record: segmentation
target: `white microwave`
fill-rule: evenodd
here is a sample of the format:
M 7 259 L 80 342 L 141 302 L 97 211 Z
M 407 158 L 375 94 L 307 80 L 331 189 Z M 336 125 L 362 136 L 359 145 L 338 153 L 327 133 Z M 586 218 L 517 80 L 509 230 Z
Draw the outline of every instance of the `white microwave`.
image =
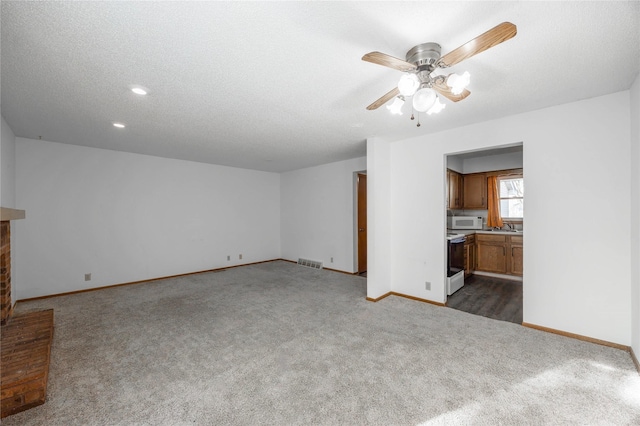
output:
M 451 229 L 461 229 L 478 230 L 483 228 L 483 221 L 482 217 L 462 216 L 448 216 L 448 227 Z

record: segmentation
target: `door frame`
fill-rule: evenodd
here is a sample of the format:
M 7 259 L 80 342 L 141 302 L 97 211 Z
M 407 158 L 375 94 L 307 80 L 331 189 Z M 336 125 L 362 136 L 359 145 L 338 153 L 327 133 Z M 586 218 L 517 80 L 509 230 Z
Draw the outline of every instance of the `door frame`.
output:
M 448 157 L 473 152 L 477 152 L 488 151 L 496 149 L 507 148 L 517 146 L 524 146 L 524 141 L 506 144 L 460 151 L 447 152 L 443 155 L 444 179 L 445 196 L 443 201 L 444 219 L 444 228 L 446 232 L 448 226 L 447 219 L 447 212 L 449 208 L 447 201 L 448 197 L 447 177 L 448 161 Z M 444 285 L 444 302 L 446 306 L 447 298 L 448 298 L 446 281 L 447 277 L 446 271 L 447 267 L 447 256 L 448 246 L 445 242 L 444 271 L 445 282 Z M 522 276 L 523 286 L 523 308 L 524 306 L 524 275 Z M 522 154 L 523 160 L 523 177 L 524 175 L 524 149 Z M 515 281 L 519 279 L 514 277 Z

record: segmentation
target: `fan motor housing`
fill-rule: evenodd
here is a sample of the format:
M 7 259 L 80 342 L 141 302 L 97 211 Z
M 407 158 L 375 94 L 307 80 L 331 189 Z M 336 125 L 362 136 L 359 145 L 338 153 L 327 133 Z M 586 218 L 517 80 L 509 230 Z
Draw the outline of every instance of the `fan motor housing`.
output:
M 437 43 L 430 42 L 417 45 L 407 52 L 406 57 L 407 62 L 414 64 L 418 67 L 429 67 L 433 68 L 435 64 L 441 57 L 441 46 Z

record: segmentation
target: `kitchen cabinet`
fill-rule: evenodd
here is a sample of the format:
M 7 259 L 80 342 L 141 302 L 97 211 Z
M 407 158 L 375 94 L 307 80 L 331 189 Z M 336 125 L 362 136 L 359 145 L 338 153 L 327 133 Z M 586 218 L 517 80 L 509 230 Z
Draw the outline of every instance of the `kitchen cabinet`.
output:
M 476 234 L 477 248 L 477 262 L 476 269 L 480 271 L 504 274 L 507 273 L 507 253 L 506 245 L 507 237 L 506 235 L 492 234 Z
M 519 276 L 523 276 L 523 235 L 487 234 L 476 234 L 476 251 L 477 259 L 476 270 L 480 271 Z
M 463 177 L 461 174 L 447 168 L 447 179 L 448 201 L 448 209 L 463 209 L 463 193 L 464 189 L 463 184 Z
M 464 245 L 464 274 L 466 278 L 471 275 L 475 269 L 476 257 L 476 252 L 475 235 L 471 234 L 466 236 L 466 239 Z
M 509 273 L 512 275 L 523 276 L 523 238 L 520 234 L 519 236 L 514 235 L 509 237 L 510 243 L 510 266 Z
M 466 209 L 487 210 L 487 178 L 485 173 L 475 173 L 473 174 L 467 174 L 463 175 L 463 208 Z

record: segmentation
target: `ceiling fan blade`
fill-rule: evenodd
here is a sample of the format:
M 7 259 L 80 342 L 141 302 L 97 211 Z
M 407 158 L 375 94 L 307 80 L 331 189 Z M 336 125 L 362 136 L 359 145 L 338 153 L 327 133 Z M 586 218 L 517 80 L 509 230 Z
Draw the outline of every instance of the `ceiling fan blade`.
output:
M 443 96 L 454 102 L 460 101 L 464 99 L 471 94 L 469 90 L 464 89 L 462 93 L 456 95 L 451 92 L 451 88 L 446 84 L 446 79 L 442 78 L 433 84 L 433 89 Z
M 441 57 L 437 63 L 437 67 L 443 68 L 451 66 L 514 37 L 517 32 L 517 27 L 513 24 L 509 22 L 503 22 L 479 36 Z
M 398 95 L 399 95 L 399 90 L 396 86 L 393 89 L 368 106 L 367 106 L 366 110 L 374 110 L 378 108 L 390 100 Z
M 375 51 L 365 54 L 362 58 L 363 61 L 365 61 L 384 66 L 401 71 L 409 71 L 417 69 L 416 65 L 410 63 L 402 60 L 383 53 Z

